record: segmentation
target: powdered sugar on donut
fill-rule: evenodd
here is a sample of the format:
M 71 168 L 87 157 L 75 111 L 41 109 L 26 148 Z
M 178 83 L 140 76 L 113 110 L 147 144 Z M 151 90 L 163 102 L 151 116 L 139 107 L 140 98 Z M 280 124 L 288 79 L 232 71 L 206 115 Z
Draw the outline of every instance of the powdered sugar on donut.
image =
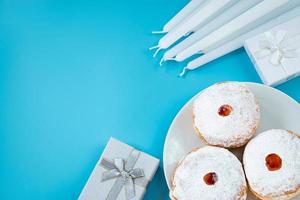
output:
M 260 110 L 257 102 L 253 94 L 245 84 L 236 82 L 225 82 L 223 83 L 216 84 L 204 90 L 197 98 L 194 103 L 193 111 L 194 117 L 194 126 L 201 135 L 209 144 L 227 147 L 236 147 L 241 146 L 247 142 L 255 133 L 255 131 L 259 123 L 260 115 Z M 233 109 L 228 116 L 221 116 L 218 111 L 222 105 L 228 105 Z
M 250 186 L 255 192 L 262 196 L 275 197 L 285 195 L 296 191 L 300 186 L 300 140 L 297 135 L 284 130 L 274 129 L 262 133 L 257 136 L 248 143 L 245 149 L 243 159 L 245 172 Z M 270 154 L 277 154 L 282 160 L 282 164 L 280 169 L 273 171 L 268 170 L 265 159 Z
M 206 146 L 208 147 L 201 148 L 188 154 L 181 162 L 178 166 L 174 174 L 173 182 L 173 188 L 171 195 L 178 200 L 197 200 L 202 199 L 209 200 L 230 199 L 234 200 L 241 199 L 246 199 L 246 183 L 241 163 L 239 161 L 232 153 L 225 149 L 217 147 Z M 202 178 L 209 172 L 214 172 L 217 176 L 217 182 L 213 185 L 207 185 Z

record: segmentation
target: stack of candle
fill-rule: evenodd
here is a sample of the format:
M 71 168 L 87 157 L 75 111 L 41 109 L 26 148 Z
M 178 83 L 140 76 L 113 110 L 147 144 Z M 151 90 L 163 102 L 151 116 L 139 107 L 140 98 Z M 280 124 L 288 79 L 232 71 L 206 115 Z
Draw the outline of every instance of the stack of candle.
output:
M 242 47 L 245 40 L 269 29 L 300 14 L 300 1 L 298 0 L 233 0 L 191 0 L 187 5 L 164 26 L 162 31 L 156 31 L 152 32 L 166 34 L 159 40 L 158 45 L 150 48 L 150 50 L 155 49 L 154 58 L 161 49 L 167 49 L 163 55 L 160 64 L 168 60 L 174 60 L 178 62 L 184 61 L 192 56 L 199 54 L 199 57 L 189 62 L 180 75 L 184 75 L 186 71 L 195 69 L 213 60 L 239 48 Z M 182 41 L 175 45 L 178 40 L 184 38 Z

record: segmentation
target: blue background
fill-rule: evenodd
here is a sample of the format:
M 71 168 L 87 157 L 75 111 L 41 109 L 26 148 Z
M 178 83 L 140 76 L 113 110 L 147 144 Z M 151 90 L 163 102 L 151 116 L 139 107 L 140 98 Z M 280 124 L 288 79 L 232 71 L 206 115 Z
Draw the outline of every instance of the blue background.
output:
M 108 140 L 112 136 L 152 155 L 162 159 L 164 139 L 171 121 L 179 110 L 191 97 L 204 88 L 216 82 L 228 80 L 261 82 L 244 50 L 240 49 L 188 74 L 183 78 L 176 77 L 185 64 L 169 62 L 162 67 L 158 66 L 158 59 L 153 59 L 148 47 L 156 44 L 160 36 L 150 35 L 152 30 L 157 30 L 186 4 L 188 0 L 145 0 L 111 1 L 57 0 L 0 0 L 0 173 L 0 199 L 56 199 L 61 200 L 76 199 L 80 193 L 104 147 Z M 157 173 L 149 187 L 144 199 L 168 199 L 168 191 L 165 181 L 161 162 Z M 300 77 L 277 87 L 300 102 Z

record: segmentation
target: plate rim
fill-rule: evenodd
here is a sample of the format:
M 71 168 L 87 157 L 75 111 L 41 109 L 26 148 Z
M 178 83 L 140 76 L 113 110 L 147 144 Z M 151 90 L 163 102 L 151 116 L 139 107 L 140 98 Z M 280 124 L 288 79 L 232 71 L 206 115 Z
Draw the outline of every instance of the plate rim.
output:
M 218 82 L 204 88 L 191 97 L 181 108 L 177 113 L 173 119 L 169 127 L 166 135 L 165 138 L 163 150 L 163 168 L 165 179 L 166 182 L 169 190 L 171 189 L 170 184 L 169 186 L 168 178 L 166 174 L 166 167 L 165 163 L 166 157 L 166 145 L 167 141 L 170 136 L 170 131 L 174 125 L 174 123 L 179 116 L 180 114 L 199 94 L 207 88 L 213 85 L 218 83 L 222 83 L 223 82 Z M 243 83 L 247 85 L 251 85 L 255 87 L 260 87 L 264 88 L 268 90 L 272 90 L 273 92 L 278 93 L 284 96 L 292 102 L 296 107 L 298 106 L 300 110 L 300 104 L 294 99 L 285 93 L 276 88 L 259 83 L 253 82 L 235 81 L 222 81 L 225 82 L 238 82 Z

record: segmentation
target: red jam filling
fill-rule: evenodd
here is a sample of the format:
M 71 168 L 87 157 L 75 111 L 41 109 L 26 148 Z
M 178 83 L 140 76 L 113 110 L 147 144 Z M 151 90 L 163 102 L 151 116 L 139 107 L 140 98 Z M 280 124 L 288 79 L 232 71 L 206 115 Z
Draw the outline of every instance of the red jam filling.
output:
M 232 109 L 233 108 L 229 105 L 223 105 L 219 108 L 218 113 L 220 116 L 224 116 L 224 117 L 229 115 L 231 113 Z
M 265 158 L 266 164 L 267 167 L 269 171 L 275 171 L 280 169 L 282 165 L 282 161 L 280 157 L 277 154 L 273 153 L 271 154 L 270 154 Z
M 217 174 L 213 172 L 211 172 L 207 174 L 203 177 L 204 182 L 208 185 L 214 185 L 217 181 Z

